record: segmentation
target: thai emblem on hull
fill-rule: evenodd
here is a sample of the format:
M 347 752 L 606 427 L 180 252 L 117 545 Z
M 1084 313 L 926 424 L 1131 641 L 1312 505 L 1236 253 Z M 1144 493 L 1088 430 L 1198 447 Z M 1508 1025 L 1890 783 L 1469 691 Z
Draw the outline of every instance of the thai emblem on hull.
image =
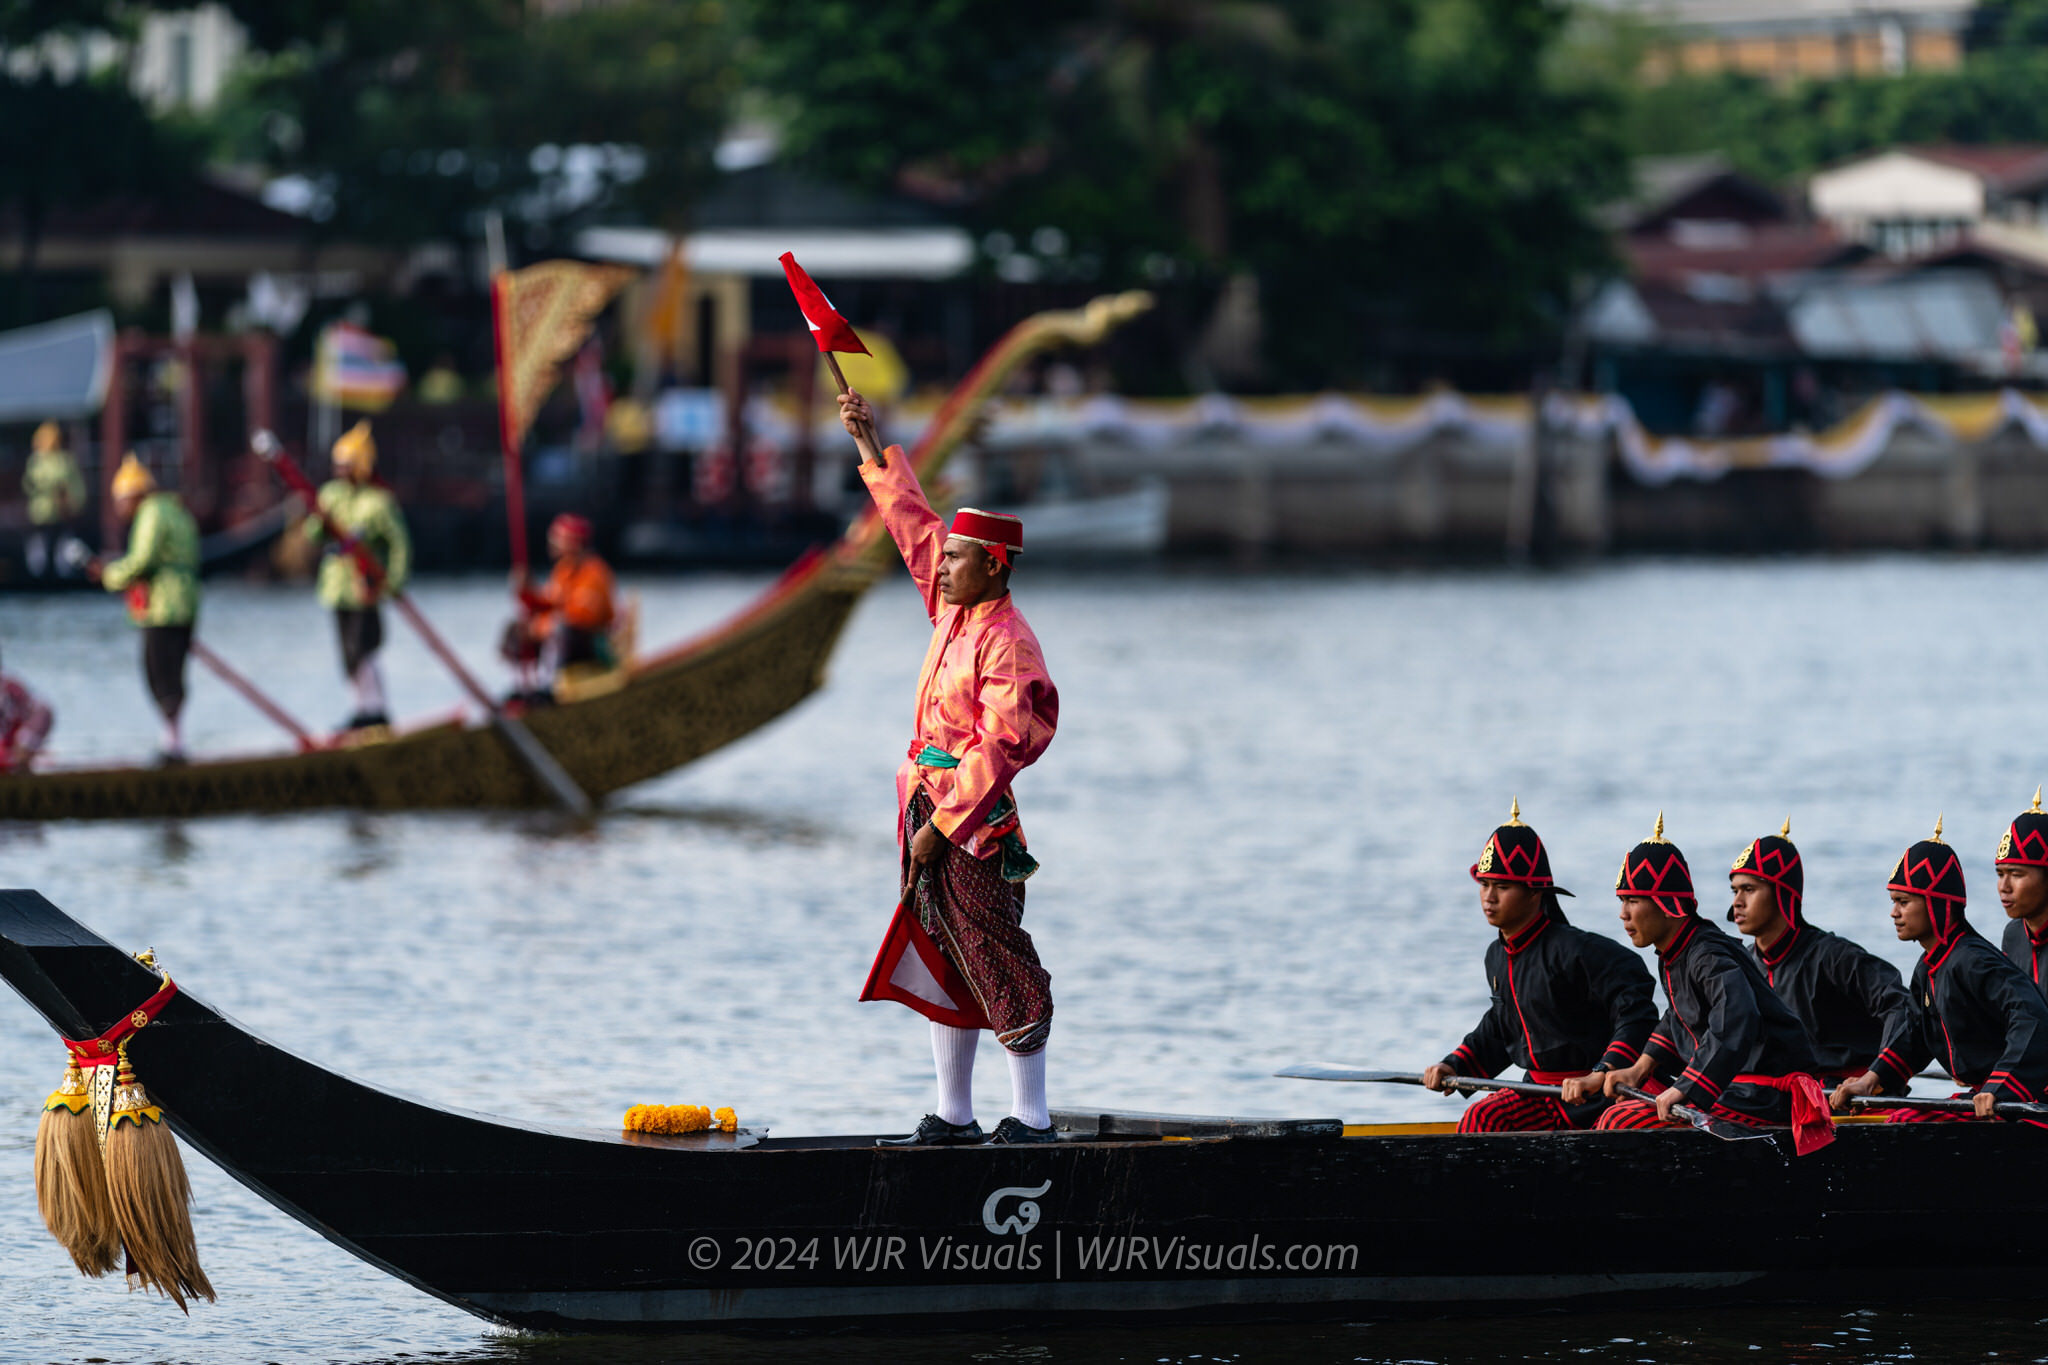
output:
M 985 1200 L 982 1211 L 983 1225 L 990 1234 L 998 1236 L 1013 1234 L 1023 1237 L 1035 1229 L 1041 1219 L 1041 1211 L 1035 1200 L 1048 1192 L 1052 1183 L 1049 1178 L 1037 1187 L 1002 1187 L 995 1190 Z M 1007 1217 L 998 1218 L 1001 1202 L 1013 1198 L 1021 1200 Z

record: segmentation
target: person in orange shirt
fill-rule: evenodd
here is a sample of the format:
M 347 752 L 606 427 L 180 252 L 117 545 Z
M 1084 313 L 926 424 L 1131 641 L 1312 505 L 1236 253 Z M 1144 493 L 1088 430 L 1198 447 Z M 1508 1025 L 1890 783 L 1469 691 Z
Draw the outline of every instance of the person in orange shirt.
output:
M 590 549 L 593 532 L 589 519 L 565 512 L 551 522 L 546 543 L 555 562 L 549 579 L 537 589 L 523 579 L 518 589 L 519 601 L 530 614 L 525 635 L 538 654 L 544 676 L 550 677 L 565 665 L 584 663 L 612 664 L 608 635 L 615 615 L 613 574 L 608 565 Z

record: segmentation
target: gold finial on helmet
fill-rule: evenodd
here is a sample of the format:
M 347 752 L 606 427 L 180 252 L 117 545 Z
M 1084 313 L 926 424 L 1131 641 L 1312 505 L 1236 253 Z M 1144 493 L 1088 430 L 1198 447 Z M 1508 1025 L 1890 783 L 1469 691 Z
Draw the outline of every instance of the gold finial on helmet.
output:
M 126 455 L 116 470 L 111 482 L 111 495 L 116 498 L 141 497 L 156 490 L 157 486 L 155 478 L 131 450 Z
M 335 440 L 331 448 L 330 459 L 337 468 L 345 466 L 367 474 L 373 470 L 377 459 L 377 450 L 369 420 L 365 418 L 359 421 Z
M 1938 843 L 1943 843 L 1942 835 L 1943 831 L 1943 816 L 1938 814 L 1936 823 L 1931 842 Z
M 1506 824 L 1510 827 L 1522 827 L 1525 823 L 1520 819 L 1518 797 L 1511 799 L 1511 809 L 1510 816 Z
M 2042 805 L 2043 793 L 2041 785 L 2037 785 L 2037 788 L 2033 798 L 2031 809 L 2031 813 L 2042 813 Z
M 1663 812 L 1660 810 L 1657 815 L 1652 835 L 1647 842 L 1654 843 L 1668 843 L 1665 833 L 1665 828 Z
M 1789 841 L 1790 829 L 1789 815 L 1784 819 L 1779 832 L 1779 837 Z

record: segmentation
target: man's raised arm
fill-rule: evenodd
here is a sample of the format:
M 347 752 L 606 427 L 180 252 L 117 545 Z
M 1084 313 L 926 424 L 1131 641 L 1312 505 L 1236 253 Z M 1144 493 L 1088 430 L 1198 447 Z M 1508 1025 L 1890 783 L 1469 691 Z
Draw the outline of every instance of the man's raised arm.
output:
M 891 446 L 885 463 L 877 461 L 879 455 L 869 434 L 874 430 L 872 415 L 865 399 L 855 390 L 838 396 L 842 425 L 855 439 L 863 458 L 858 470 L 926 603 L 929 618 L 936 621 L 942 606 L 937 579 L 947 532 L 943 521 L 932 508 L 902 448 Z

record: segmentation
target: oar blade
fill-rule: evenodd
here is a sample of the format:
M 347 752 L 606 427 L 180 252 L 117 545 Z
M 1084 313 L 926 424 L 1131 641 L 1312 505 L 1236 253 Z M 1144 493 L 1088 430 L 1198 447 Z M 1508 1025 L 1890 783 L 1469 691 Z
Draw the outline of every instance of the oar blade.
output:
M 1276 1077 L 1334 1082 L 1367 1082 L 1421 1084 L 1420 1074 L 1374 1070 L 1339 1064 L 1298 1064 L 1289 1066 L 1273 1073 Z

